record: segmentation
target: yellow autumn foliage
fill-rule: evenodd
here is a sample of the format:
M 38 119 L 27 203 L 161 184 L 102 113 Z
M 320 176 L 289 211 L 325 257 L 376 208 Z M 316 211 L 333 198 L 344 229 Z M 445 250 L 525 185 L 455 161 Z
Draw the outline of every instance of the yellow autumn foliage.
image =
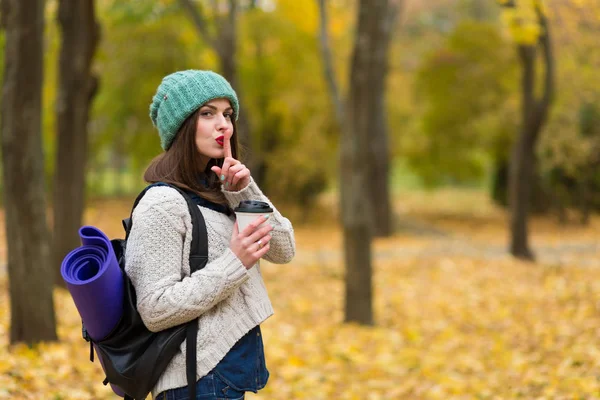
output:
M 375 326 L 369 327 L 343 323 L 344 272 L 341 262 L 341 235 L 332 217 L 320 216 L 321 224 L 296 225 L 298 255 L 290 265 L 273 265 L 263 261 L 261 266 L 276 314 L 263 325 L 267 362 L 271 375 L 267 388 L 247 399 L 349 399 L 600 399 L 600 293 L 599 244 L 600 219 L 596 218 L 588 228 L 577 225 L 562 227 L 550 218 L 532 220 L 532 242 L 539 258 L 539 264 L 520 263 L 506 255 L 506 215 L 492 206 L 481 192 L 440 191 L 407 193 L 395 203 L 402 222 L 396 236 L 375 242 L 374 281 Z M 0 279 L 0 399 L 116 399 L 114 394 L 100 383 L 104 377 L 98 363 L 88 362 L 88 344 L 81 338 L 79 317 L 67 291 L 55 290 L 60 343 L 7 347 L 9 315 L 6 275 Z M 111 236 L 120 235 L 119 219 L 130 207 L 127 202 L 105 201 L 88 208 L 87 221 L 101 227 Z
M 515 0 L 511 2 L 507 0 L 498 0 L 498 4 L 502 5 L 502 19 L 510 34 L 514 41 L 523 45 L 534 45 L 542 33 L 542 28 L 539 20 L 538 11 L 545 15 L 549 12 L 543 0 Z

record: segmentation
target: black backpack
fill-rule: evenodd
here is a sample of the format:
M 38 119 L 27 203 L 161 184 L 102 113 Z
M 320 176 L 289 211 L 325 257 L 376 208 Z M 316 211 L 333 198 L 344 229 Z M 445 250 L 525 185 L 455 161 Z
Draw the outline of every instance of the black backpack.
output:
M 125 393 L 125 400 L 137 400 L 146 398 L 173 357 L 179 350 L 181 344 L 186 338 L 186 372 L 188 384 L 189 398 L 194 399 L 196 392 L 196 350 L 198 319 L 158 332 L 150 332 L 144 324 L 137 310 L 135 289 L 125 271 L 125 247 L 131 229 L 133 211 L 148 189 L 155 186 L 168 186 L 177 190 L 186 200 L 192 220 L 193 228 L 189 262 L 191 273 L 204 267 L 208 259 L 208 245 L 205 222 L 198 207 L 187 193 L 175 186 L 164 183 L 156 183 L 145 188 L 136 198 L 129 218 L 122 221 L 126 234 L 125 239 L 112 239 L 111 243 L 120 266 L 124 281 L 124 312 L 116 327 L 105 338 L 95 341 L 90 338 L 83 325 L 83 335 L 85 340 L 90 342 L 90 361 L 94 360 L 93 347 L 100 357 L 106 376 L 103 385 L 111 384 L 117 386 Z

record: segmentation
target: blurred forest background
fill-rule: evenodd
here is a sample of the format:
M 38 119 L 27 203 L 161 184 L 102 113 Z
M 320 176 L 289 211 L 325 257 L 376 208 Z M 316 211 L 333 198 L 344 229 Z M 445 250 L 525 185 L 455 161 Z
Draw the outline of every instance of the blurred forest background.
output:
M 160 150 L 159 138 L 148 116 L 149 103 L 163 76 L 180 69 L 212 69 L 228 77 L 241 98 L 241 132 L 245 158 L 261 188 L 296 225 L 299 255 L 290 268 L 268 265 L 264 276 L 278 314 L 265 333 L 272 376 L 265 398 L 372 398 L 600 398 L 599 309 L 598 273 L 600 189 L 600 1 L 596 0 L 227 0 L 128 0 L 1 0 L 0 71 L 5 77 L 2 111 L 4 180 L 1 186 L 6 212 L 0 267 L 1 344 L 59 340 L 59 344 L 17 345 L 0 350 L 0 398 L 111 398 L 98 366 L 87 362 L 85 343 L 78 336 L 78 316 L 65 290 L 52 285 L 64 254 L 78 244 L 76 228 L 84 222 L 98 226 L 111 237 L 120 237 L 120 220 L 128 215 L 132 199 L 144 186 L 142 172 Z M 8 67 L 17 57 L 8 42 L 7 10 L 26 3 L 43 7 L 41 104 L 39 153 L 34 141 L 19 139 L 19 118 L 34 120 L 10 93 Z M 24 190 L 33 175 L 18 175 L 20 159 L 39 163 L 39 190 Z M 29 224 L 18 224 L 22 209 L 47 196 L 48 211 L 31 210 Z M 27 237 L 46 238 L 37 258 L 28 258 Z M 10 72 L 37 64 L 23 52 Z M 314 286 L 290 292 L 287 288 L 300 281 L 314 281 Z M 30 229 L 36 221 L 47 221 L 50 228 Z M 70 366 L 53 370 L 49 364 L 67 361 Z M 18 152 L 29 145 L 33 153 Z
M 504 204 L 504 196 L 493 189 L 502 189 L 502 170 L 519 125 L 520 82 L 519 67 L 515 46 L 500 18 L 501 9 L 495 2 L 476 0 L 406 1 L 391 41 L 386 109 L 390 137 L 389 154 L 393 161 L 395 187 L 439 187 L 446 184 L 488 188 L 490 195 Z M 319 47 L 319 12 L 315 1 L 279 2 L 272 0 L 241 8 L 237 14 L 237 48 L 235 61 L 245 115 L 250 123 L 246 135 L 252 138 L 253 159 L 264 188 L 273 198 L 304 205 L 337 183 L 339 130 L 322 71 L 323 63 Z M 140 177 L 150 159 L 158 154 L 158 138 L 147 114 L 149 101 L 162 77 L 172 71 L 188 68 L 221 70 L 218 53 L 200 35 L 177 1 L 96 1 L 101 34 L 92 68 L 99 81 L 90 116 L 87 192 L 89 197 L 133 195 L 143 186 Z M 597 37 L 600 27 L 594 0 L 584 7 L 581 1 L 549 1 L 557 67 L 556 99 L 538 150 L 540 179 L 551 195 L 559 195 L 552 185 L 553 172 L 560 169 L 566 177 L 576 180 L 594 155 L 594 141 L 599 135 L 600 82 L 597 78 L 600 61 Z M 56 22 L 57 2 L 48 0 L 44 60 L 44 159 L 49 191 L 56 166 L 56 103 L 60 33 Z M 329 1 L 330 44 L 336 79 L 344 93 L 347 89 L 349 61 L 355 30 L 355 1 Z
M 520 123 L 520 73 L 515 45 L 501 17 L 501 9 L 496 2 L 479 0 L 405 1 L 391 39 L 385 113 L 389 124 L 389 155 L 393 161 L 394 187 L 415 188 L 454 185 L 485 188 L 503 204 L 501 174 Z M 335 113 L 323 73 L 323 62 L 319 44 L 319 9 L 316 1 L 266 1 L 242 2 L 237 13 L 235 64 L 245 115 L 249 123 L 246 136 L 252 138 L 252 155 L 261 182 L 273 198 L 304 204 L 337 184 L 339 131 L 336 127 Z M 90 198 L 132 195 L 144 186 L 140 178 L 150 159 L 158 154 L 159 142 L 148 115 L 148 103 L 162 77 L 175 70 L 190 68 L 212 69 L 223 73 L 217 50 L 203 38 L 178 1 L 119 1 L 97 0 L 96 5 L 100 36 L 91 71 L 99 80 L 90 115 L 89 146 L 86 175 L 87 194 Z M 556 99 L 537 150 L 540 180 L 552 196 L 560 195 L 552 184 L 553 172 L 560 169 L 566 177 L 576 180 L 590 159 L 598 128 L 600 83 L 596 76 L 600 61 L 597 37 L 599 26 L 596 1 L 548 1 L 557 68 Z M 45 170 L 48 190 L 52 191 L 56 160 L 56 122 L 58 62 L 61 34 L 56 22 L 58 1 L 47 1 L 44 59 L 43 120 Z M 355 30 L 356 1 L 328 1 L 330 46 L 336 80 L 345 93 Z M 215 36 L 219 29 L 212 21 L 228 10 L 206 7 L 209 31 Z

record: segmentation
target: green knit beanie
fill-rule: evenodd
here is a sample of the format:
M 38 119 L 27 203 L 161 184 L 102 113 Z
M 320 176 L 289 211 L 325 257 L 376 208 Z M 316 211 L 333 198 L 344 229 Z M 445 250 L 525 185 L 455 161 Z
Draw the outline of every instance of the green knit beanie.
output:
M 225 78 L 215 72 L 199 70 L 187 70 L 176 72 L 164 77 L 153 98 L 150 107 L 150 117 L 154 125 L 158 130 L 161 142 L 161 147 L 165 150 L 169 149 L 179 129 L 185 120 L 201 106 L 213 99 L 224 98 L 229 100 L 233 109 L 235 119 L 237 120 L 239 112 L 239 103 L 235 92 Z

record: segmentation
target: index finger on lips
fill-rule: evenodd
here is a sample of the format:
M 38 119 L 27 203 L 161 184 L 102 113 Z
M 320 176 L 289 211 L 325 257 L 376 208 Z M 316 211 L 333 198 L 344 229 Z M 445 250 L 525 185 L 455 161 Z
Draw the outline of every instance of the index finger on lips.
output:
M 230 139 L 231 138 L 226 136 L 223 143 L 224 155 L 225 158 L 230 157 L 232 157 L 231 143 Z

